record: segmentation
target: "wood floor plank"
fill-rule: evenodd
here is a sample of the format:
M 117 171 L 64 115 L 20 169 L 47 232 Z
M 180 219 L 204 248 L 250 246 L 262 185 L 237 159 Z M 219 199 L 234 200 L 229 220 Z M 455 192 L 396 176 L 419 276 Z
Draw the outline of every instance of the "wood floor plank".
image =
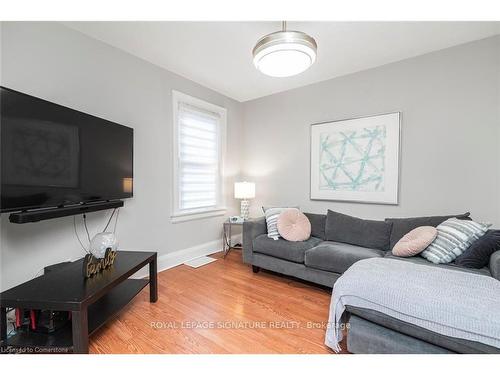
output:
M 327 321 L 331 290 L 266 271 L 253 273 L 250 266 L 243 264 L 240 251 L 233 251 L 224 259 L 220 253 L 214 255 L 218 260 L 196 269 L 183 265 L 158 273 L 159 300 L 154 304 L 149 303 L 149 290 L 144 290 L 113 320 L 103 327 L 90 338 L 90 353 L 125 353 L 222 354 L 284 353 L 291 354 L 313 353 L 320 354 L 334 353 L 324 345 L 325 326 Z M 345 341 L 341 347 L 346 352 Z

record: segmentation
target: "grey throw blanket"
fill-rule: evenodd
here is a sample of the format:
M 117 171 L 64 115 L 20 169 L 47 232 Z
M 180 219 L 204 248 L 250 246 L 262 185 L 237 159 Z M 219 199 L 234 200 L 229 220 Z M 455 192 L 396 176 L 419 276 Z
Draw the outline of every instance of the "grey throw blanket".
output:
M 331 300 L 329 322 L 324 343 L 336 351 L 340 351 L 339 343 L 342 339 L 341 318 L 347 305 L 375 310 L 395 318 L 447 336 L 474 341 L 500 348 L 500 281 L 490 277 L 456 270 L 417 264 L 395 259 L 373 258 L 359 261 L 349 268 L 335 283 Z

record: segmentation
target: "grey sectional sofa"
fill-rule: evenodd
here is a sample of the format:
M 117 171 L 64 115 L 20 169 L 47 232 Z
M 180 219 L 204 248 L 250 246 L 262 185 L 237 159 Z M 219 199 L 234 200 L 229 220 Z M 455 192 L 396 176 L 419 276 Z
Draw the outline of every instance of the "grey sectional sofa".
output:
M 450 216 L 408 219 L 385 219 L 390 223 L 387 244 L 373 248 L 337 241 L 328 241 L 326 216 L 306 213 L 312 225 L 311 239 L 301 242 L 290 242 L 283 239 L 274 240 L 267 237 L 267 227 L 264 217 L 245 221 L 243 228 L 243 262 L 252 265 L 254 273 L 264 269 L 295 277 L 329 287 L 353 264 L 362 259 L 377 257 L 394 257 L 389 249 L 413 226 L 428 225 L 436 226 Z M 350 329 L 347 342 L 349 351 L 355 353 L 482 353 L 500 352 L 500 350 L 481 344 L 447 337 L 413 326 L 376 312 L 348 307 L 347 312 L 350 317 Z M 478 273 L 500 279 L 500 250 L 490 256 L 489 266 L 479 269 L 462 268 L 453 264 L 435 265 L 420 257 L 398 258 L 407 261 L 440 267 L 453 267 L 464 272 Z M 463 215 L 454 216 L 467 219 L 468 214 Z M 349 226 L 344 225 L 343 231 L 349 231 Z M 348 235 L 339 238 L 353 238 Z

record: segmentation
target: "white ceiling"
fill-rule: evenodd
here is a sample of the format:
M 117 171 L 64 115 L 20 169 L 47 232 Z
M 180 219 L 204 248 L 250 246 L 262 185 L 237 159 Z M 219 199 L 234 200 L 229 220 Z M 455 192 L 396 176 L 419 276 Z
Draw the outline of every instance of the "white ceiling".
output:
M 212 89 L 240 101 L 245 101 L 385 64 L 490 36 L 500 33 L 500 22 L 288 22 L 288 28 L 306 32 L 316 39 L 318 46 L 317 61 L 309 70 L 297 76 L 285 78 L 275 78 L 264 76 L 253 67 L 251 51 L 256 41 L 265 34 L 276 31 L 280 28 L 280 22 L 64 22 L 68 26 Z

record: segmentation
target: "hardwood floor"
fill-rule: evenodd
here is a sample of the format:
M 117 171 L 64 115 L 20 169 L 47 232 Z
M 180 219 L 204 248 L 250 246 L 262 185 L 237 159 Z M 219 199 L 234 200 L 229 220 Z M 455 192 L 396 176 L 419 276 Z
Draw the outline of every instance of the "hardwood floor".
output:
M 189 353 L 232 353 L 236 354 L 253 353 L 333 353 L 324 343 L 325 326 L 327 321 L 331 290 L 265 271 L 254 274 L 249 266 L 242 263 L 240 250 L 233 250 L 224 260 L 221 253 L 216 254 L 217 261 L 196 269 L 183 265 L 158 273 L 159 301 L 150 305 L 148 287 L 144 290 L 115 318 L 91 337 L 90 346 L 91 353 L 170 353 L 174 354 Z

